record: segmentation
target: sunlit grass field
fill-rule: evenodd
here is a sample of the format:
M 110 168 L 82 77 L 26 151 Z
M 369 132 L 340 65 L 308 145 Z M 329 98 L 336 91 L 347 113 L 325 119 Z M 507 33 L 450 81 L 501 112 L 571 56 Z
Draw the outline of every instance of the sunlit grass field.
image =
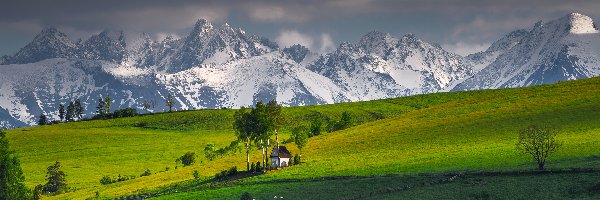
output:
M 595 78 L 527 88 L 432 94 L 365 102 L 285 108 L 284 113 L 287 119 L 283 127 L 281 139 L 289 137 L 289 130 L 301 124 L 308 124 L 313 116 L 320 115 L 337 120 L 343 111 L 350 112 L 358 125 L 348 129 L 312 137 L 303 152 L 303 164 L 274 172 L 241 180 L 229 187 L 221 187 L 163 197 L 161 198 L 204 199 L 209 198 L 238 199 L 242 191 L 252 191 L 262 198 L 284 193 L 293 200 L 294 191 L 310 189 L 302 198 L 345 198 L 404 182 L 415 183 L 424 177 L 381 178 L 380 175 L 399 174 L 408 176 L 420 173 L 441 173 L 479 170 L 500 171 L 526 170 L 536 167 L 530 158 L 516 150 L 518 130 L 534 124 L 555 127 L 561 129 L 558 139 L 563 145 L 547 164 L 548 169 L 581 168 L 596 168 L 600 163 L 594 156 L 600 155 L 600 78 Z M 20 158 L 29 188 L 44 182 L 46 168 L 56 161 L 63 163 L 68 183 L 75 191 L 49 198 L 83 199 L 94 197 L 97 190 L 102 198 L 131 194 L 192 179 L 193 170 L 198 170 L 205 180 L 219 171 L 235 166 L 245 170 L 245 155 L 242 153 L 208 162 L 203 156 L 203 148 L 208 143 L 225 146 L 234 139 L 231 123 L 234 110 L 202 110 L 148 115 L 130 118 L 72 123 L 40 127 L 23 128 L 9 131 L 11 146 Z M 453 183 L 383 194 L 380 198 L 414 197 L 436 191 L 452 191 L 461 186 Z M 317 177 L 356 176 L 366 178 L 358 180 L 319 181 L 292 183 L 276 183 L 277 180 L 299 179 L 312 180 Z M 175 159 L 189 150 L 199 155 L 199 162 L 191 167 L 176 167 Z M 115 176 L 120 175 L 136 175 L 136 179 L 102 186 L 99 181 L 104 175 Z M 502 193 L 477 191 L 459 194 L 501 197 Z M 556 176 L 530 176 L 541 180 L 556 181 Z M 501 184 L 501 179 L 484 179 L 491 186 Z M 260 151 L 254 150 L 251 154 L 253 162 L 260 160 Z M 147 168 L 154 174 L 147 177 L 138 177 Z M 349 187 L 347 195 L 331 196 L 346 191 L 337 187 Z M 286 144 L 293 153 L 299 152 L 293 144 Z M 253 184 L 266 181 L 275 181 L 267 184 Z M 516 178 L 515 182 L 532 179 Z M 598 176 L 594 173 L 580 177 Z

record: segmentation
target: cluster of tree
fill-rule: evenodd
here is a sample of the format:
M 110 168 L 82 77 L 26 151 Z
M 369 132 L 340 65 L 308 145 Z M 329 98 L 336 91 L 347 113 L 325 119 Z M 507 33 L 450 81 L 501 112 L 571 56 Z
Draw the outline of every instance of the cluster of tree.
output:
M 354 121 L 350 113 L 346 111 L 344 113 L 343 111 L 340 121 L 330 120 L 327 126 L 327 130 L 328 132 L 332 132 L 346 129 L 354 125 Z
M 137 110 L 133 108 L 128 108 L 118 109 L 113 112 L 111 112 L 111 101 L 112 101 L 111 97 L 108 95 L 104 98 L 99 98 L 98 102 L 98 106 L 96 108 L 96 115 L 93 116 L 92 119 L 109 119 L 126 117 L 130 117 L 137 116 L 138 114 Z
M 139 115 L 136 109 L 132 108 L 122 108 L 124 109 L 119 109 L 114 111 L 113 113 L 97 114 L 92 117 L 92 119 L 112 119 L 117 118 L 130 117 L 137 116 Z
M 215 174 L 215 178 L 216 180 L 225 179 L 227 177 L 235 175 L 238 173 L 237 167 L 234 166 L 227 170 L 224 170 L 220 172 Z
M 119 173 L 118 177 L 112 178 L 108 176 L 103 176 L 103 177 L 100 181 L 101 184 L 105 185 L 119 182 L 124 181 L 130 180 L 131 179 L 135 179 L 135 176 L 121 176 Z
M 65 110 L 65 108 L 64 104 L 59 104 L 59 121 L 50 121 L 46 115 L 42 113 L 38 118 L 38 125 L 43 125 L 56 124 L 62 122 L 71 122 L 79 120 L 81 120 L 85 111 L 82 104 L 80 99 L 76 99 L 74 102 L 70 101 L 67 106 Z
M 194 152 L 187 152 L 179 158 L 177 158 L 175 162 L 178 163 L 180 163 L 184 166 L 189 166 L 195 163 L 195 158 L 196 156 Z
M 261 163 L 260 162 L 256 162 L 256 164 L 254 163 L 251 164 L 249 172 L 262 172 L 263 170 L 261 166 Z
M 210 143 L 206 145 L 204 150 L 205 156 L 205 157 L 211 161 L 215 160 L 214 159 L 229 155 L 231 155 L 242 151 L 241 141 L 237 140 L 233 140 L 228 146 L 222 148 L 216 149 L 216 147 L 214 144 Z
M 146 169 L 140 176 L 140 177 L 149 176 L 152 174 L 150 169 Z
M 70 122 L 80 120 L 82 120 L 85 111 L 79 98 L 78 100 L 68 102 L 66 109 L 64 104 L 59 104 L 59 121 L 54 120 L 54 121 L 51 120 L 42 112 L 38 118 L 38 125 L 43 125 L 56 124 L 62 122 Z M 113 100 L 108 94 L 105 98 L 101 97 L 98 100 L 98 105 L 96 108 L 96 114 L 90 119 L 109 119 L 125 117 L 130 117 L 139 115 L 136 109 L 132 108 L 127 108 L 115 110 L 114 112 L 111 112 L 111 104 Z M 169 93 L 166 100 L 166 104 L 169 108 L 169 112 L 172 112 L 176 102 L 172 94 Z M 147 114 L 150 108 L 156 108 L 156 102 L 152 101 L 144 100 L 142 107 Z
M 283 120 L 283 117 L 281 113 L 281 107 L 274 99 L 265 105 L 263 102 L 257 102 L 254 108 L 240 108 L 234 115 L 234 126 L 236 137 L 237 139 L 245 144 L 247 165 L 247 170 L 250 171 L 250 162 L 249 149 L 252 143 L 253 144 L 260 149 L 262 154 L 263 170 L 266 162 L 266 151 L 271 145 L 270 140 L 273 134 L 276 134 L 280 127 Z

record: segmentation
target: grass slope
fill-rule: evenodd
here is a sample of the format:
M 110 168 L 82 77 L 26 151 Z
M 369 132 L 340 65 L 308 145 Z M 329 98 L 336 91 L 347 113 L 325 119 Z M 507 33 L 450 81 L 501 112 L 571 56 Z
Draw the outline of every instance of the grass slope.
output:
M 600 78 L 589 79 L 527 88 L 432 94 L 365 102 L 285 108 L 283 113 L 289 118 L 284 127 L 291 128 L 299 124 L 306 124 L 314 114 L 338 119 L 342 112 L 349 111 L 362 125 L 312 138 L 303 153 L 304 164 L 264 175 L 243 180 L 231 187 L 218 188 L 164 197 L 186 199 L 220 197 L 238 198 L 242 190 L 252 190 L 265 197 L 285 191 L 296 191 L 304 188 L 318 191 L 301 197 L 314 197 L 340 190 L 315 189 L 337 187 L 363 188 L 348 191 L 363 192 L 404 181 L 415 182 L 412 178 L 381 179 L 380 175 L 395 174 L 440 173 L 449 171 L 486 170 L 500 171 L 528 169 L 534 167 L 528 157 L 515 151 L 517 131 L 531 124 L 549 125 L 561 128 L 559 139 L 564 145 L 549 164 L 549 168 L 594 167 L 600 162 L 592 156 L 600 154 Z M 70 185 L 78 189 L 73 192 L 53 197 L 82 199 L 94 196 L 97 190 L 104 197 L 129 194 L 147 188 L 154 188 L 191 179 L 193 170 L 199 170 L 205 179 L 217 172 L 231 166 L 245 169 L 244 155 L 239 154 L 209 162 L 200 156 L 200 165 L 175 169 L 174 160 L 188 150 L 201 154 L 205 143 L 213 143 L 222 146 L 233 140 L 231 125 L 233 110 L 203 110 L 149 115 L 137 117 L 102 121 L 93 121 L 9 130 L 11 145 L 21 159 L 29 187 L 44 182 L 45 168 L 55 161 L 62 161 Z M 147 168 L 158 174 L 110 185 L 100 185 L 99 180 L 104 175 L 139 175 Z M 352 176 L 365 177 L 360 180 L 317 181 L 309 183 L 276 183 L 277 180 L 297 179 L 302 180 L 332 176 Z M 432 186 L 421 189 L 387 194 L 389 198 L 406 195 L 410 196 L 432 192 Z M 451 191 L 459 183 L 448 183 L 444 190 Z M 252 160 L 257 161 L 261 154 L 255 150 Z M 493 185 L 502 179 L 485 180 Z M 292 152 L 298 152 L 294 145 L 287 145 Z M 275 181 L 272 183 L 251 185 L 265 181 Z M 475 194 L 492 196 L 499 195 L 495 193 Z M 167 166 L 171 169 L 162 173 Z

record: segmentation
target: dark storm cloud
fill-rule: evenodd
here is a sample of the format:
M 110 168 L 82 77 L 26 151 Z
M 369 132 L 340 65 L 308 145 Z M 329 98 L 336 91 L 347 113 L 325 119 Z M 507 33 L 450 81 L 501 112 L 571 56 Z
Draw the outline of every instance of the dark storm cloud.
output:
M 571 12 L 580 12 L 597 19 L 599 15 L 600 4 L 595 0 L 506 0 L 500 1 L 492 0 L 326 0 L 270 0 L 250 1 L 244 0 L 202 1 L 180 0 L 171 1 L 157 0 L 130 1 L 116 0 L 93 1 L 79 0 L 47 0 L 29 1 L 23 0 L 2 3 L 0 7 L 0 44 L 0 55 L 13 50 L 16 46 L 25 43 L 45 26 L 56 26 L 73 37 L 85 37 L 106 28 L 150 33 L 156 36 L 168 34 L 185 34 L 198 18 L 204 18 L 218 23 L 229 22 L 273 38 L 284 32 L 302 33 L 316 41 L 325 32 L 333 34 L 335 42 L 355 39 L 371 29 L 378 29 L 398 34 L 414 32 L 428 39 L 443 43 L 463 43 L 481 46 L 516 28 L 526 28 L 536 21 L 553 19 Z

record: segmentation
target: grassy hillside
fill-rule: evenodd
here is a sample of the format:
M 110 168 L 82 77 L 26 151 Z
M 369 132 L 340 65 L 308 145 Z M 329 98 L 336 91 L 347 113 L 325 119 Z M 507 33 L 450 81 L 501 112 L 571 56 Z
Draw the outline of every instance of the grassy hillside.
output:
M 275 172 L 242 180 L 229 187 L 216 188 L 166 197 L 171 198 L 223 197 L 238 198 L 241 191 L 252 190 L 265 197 L 285 191 L 293 191 L 303 189 L 349 187 L 349 183 L 356 183 L 354 192 L 358 193 L 405 181 L 415 183 L 410 177 L 383 179 L 381 175 L 398 174 L 437 173 L 479 170 L 508 171 L 534 168 L 529 158 L 515 150 L 518 130 L 532 124 L 555 126 L 562 130 L 558 138 L 564 145 L 548 164 L 550 169 L 569 168 L 586 168 L 598 166 L 600 160 L 593 157 L 600 154 L 600 78 L 584 80 L 526 88 L 433 94 L 365 102 L 286 108 L 284 113 L 288 119 L 284 127 L 291 129 L 299 124 L 306 124 L 316 114 L 336 119 L 345 111 L 351 112 L 360 125 L 352 128 L 311 138 L 303 153 L 304 164 Z M 189 150 L 201 154 L 205 144 L 212 142 L 222 147 L 234 139 L 231 124 L 233 110 L 204 110 L 170 113 L 101 121 L 94 121 L 18 129 L 9 131 L 11 146 L 20 158 L 30 187 L 44 182 L 45 168 L 57 160 L 62 162 L 70 184 L 76 191 L 50 198 L 92 198 L 98 190 L 103 197 L 129 194 L 145 188 L 154 188 L 191 179 L 193 170 L 198 170 L 205 179 L 230 166 L 245 168 L 244 155 L 239 154 L 209 162 L 200 156 L 201 163 L 193 166 L 175 169 L 175 159 Z M 98 182 L 103 175 L 138 175 L 149 168 L 155 175 L 109 185 L 102 185 Z M 359 181 L 337 180 L 333 182 L 317 181 L 307 183 L 278 183 L 277 180 L 312 180 L 316 177 L 355 176 L 366 178 Z M 426 193 L 429 187 L 421 190 L 410 190 L 411 195 Z M 390 198 L 408 194 L 395 192 L 385 195 Z M 259 160 L 260 154 L 256 151 L 252 153 L 254 162 Z M 291 143 L 288 148 L 293 152 L 299 152 Z M 315 197 L 328 192 L 312 192 Z M 491 186 L 497 183 L 495 179 L 489 181 Z M 452 182 L 446 190 L 451 191 Z

